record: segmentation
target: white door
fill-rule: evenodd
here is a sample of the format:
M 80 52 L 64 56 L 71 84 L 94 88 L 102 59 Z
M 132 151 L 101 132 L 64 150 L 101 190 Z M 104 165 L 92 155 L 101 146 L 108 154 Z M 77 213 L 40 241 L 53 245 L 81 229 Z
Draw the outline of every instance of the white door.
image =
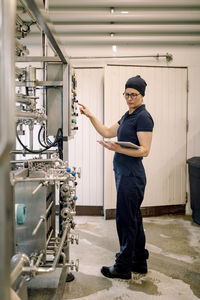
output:
M 151 151 L 149 156 L 143 160 L 147 176 L 147 184 L 143 206 L 155 206 L 185 204 L 186 182 L 186 137 L 187 93 L 186 89 L 187 77 L 187 68 L 153 67 L 119 66 L 114 66 L 110 65 L 106 67 L 105 76 L 104 116 L 105 124 L 110 125 L 115 124 L 127 110 L 127 107 L 123 95 L 125 83 L 128 78 L 139 75 L 147 82 L 146 96 L 144 98 L 144 103 L 147 109 L 153 117 L 155 124 Z M 114 179 L 112 168 L 113 153 L 105 150 L 104 171 L 104 209 L 113 209 L 116 205 L 116 198 Z
M 77 127 L 79 128 L 74 138 L 69 141 L 69 162 L 70 166 L 76 166 L 81 168 L 81 177 L 78 181 L 77 192 L 78 199 L 76 204 L 80 206 L 103 206 L 103 149 L 96 141 L 101 138 L 96 132 L 90 123 L 89 119 L 79 114 Z M 77 76 L 77 97 L 78 101 L 88 107 L 101 122 L 103 122 L 103 83 L 104 69 L 100 68 L 87 68 L 81 69 L 74 69 Z

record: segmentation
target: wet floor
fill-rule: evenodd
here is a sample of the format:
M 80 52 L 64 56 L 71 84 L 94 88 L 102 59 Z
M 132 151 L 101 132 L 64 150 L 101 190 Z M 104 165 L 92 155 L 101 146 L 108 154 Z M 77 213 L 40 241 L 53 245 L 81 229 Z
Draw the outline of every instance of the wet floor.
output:
M 147 247 L 150 253 L 150 257 L 148 261 L 149 271 L 147 275 L 141 277 L 136 274 L 132 274 L 132 280 L 126 281 L 105 278 L 101 275 L 100 270 L 102 265 L 109 266 L 114 263 L 115 252 L 118 252 L 118 243 L 114 219 L 105 221 L 102 217 L 76 217 L 76 229 L 79 233 L 79 245 L 71 245 L 71 259 L 79 259 L 80 263 L 78 273 L 73 273 L 76 279 L 70 283 L 66 283 L 64 293 L 63 299 L 98 300 L 124 300 L 133 299 L 144 300 L 149 299 L 154 300 L 193 300 L 200 299 L 200 226 L 194 223 L 190 217 L 184 216 L 163 216 L 161 217 L 154 217 L 144 218 L 144 225 L 147 241 Z M 53 299 L 58 282 L 60 271 L 53 275 L 41 276 L 30 283 L 29 296 L 30 299 L 45 300 Z

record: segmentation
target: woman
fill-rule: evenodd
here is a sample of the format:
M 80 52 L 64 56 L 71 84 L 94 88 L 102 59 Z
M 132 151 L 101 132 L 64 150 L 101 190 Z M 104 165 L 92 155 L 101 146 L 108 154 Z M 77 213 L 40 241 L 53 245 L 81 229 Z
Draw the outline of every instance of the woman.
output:
M 109 128 L 104 125 L 95 118 L 88 109 L 88 108 L 81 104 L 80 112 L 89 118 L 92 124 L 99 134 L 106 138 L 112 138 L 117 136 L 118 141 L 127 141 L 141 146 L 137 149 L 129 148 L 124 148 L 113 142 L 107 144 L 104 140 L 98 142 L 109 150 L 115 152 L 113 164 L 114 168 L 117 192 L 117 199 L 116 222 L 120 246 L 120 252 L 116 254 L 115 264 L 110 267 L 103 266 L 101 270 L 102 274 L 107 277 L 112 278 L 131 279 L 131 272 L 137 272 L 143 274 L 147 273 L 147 261 L 149 254 L 145 247 L 145 238 L 140 207 L 143 199 L 146 181 L 145 171 L 142 162 L 142 158 L 148 156 L 150 150 L 152 138 L 152 133 L 154 124 L 151 116 L 147 111 L 143 103 L 143 99 L 147 83 L 138 75 L 134 77 L 129 78 L 125 85 L 125 90 L 124 95 L 129 109 L 118 122 Z

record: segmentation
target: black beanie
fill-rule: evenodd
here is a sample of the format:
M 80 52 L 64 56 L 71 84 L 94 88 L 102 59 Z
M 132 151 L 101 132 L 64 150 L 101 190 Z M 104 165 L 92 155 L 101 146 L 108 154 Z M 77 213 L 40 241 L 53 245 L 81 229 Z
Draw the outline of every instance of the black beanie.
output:
M 128 80 L 125 85 L 125 89 L 130 88 L 136 89 L 136 90 L 141 93 L 140 94 L 144 96 L 145 95 L 145 91 L 147 84 L 140 76 L 141 75 L 137 75 L 137 76 L 130 78 Z

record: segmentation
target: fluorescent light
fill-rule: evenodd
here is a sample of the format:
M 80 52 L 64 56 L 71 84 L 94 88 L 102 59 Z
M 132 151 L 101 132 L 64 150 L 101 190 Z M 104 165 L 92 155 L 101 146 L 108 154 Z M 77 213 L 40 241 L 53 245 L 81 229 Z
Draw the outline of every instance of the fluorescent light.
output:
M 110 13 L 113 14 L 115 11 L 114 7 L 111 7 L 110 9 Z
M 117 51 L 117 46 L 116 45 L 112 45 L 112 51 L 116 53 Z
M 126 11 L 121 11 L 121 14 L 128 14 L 130 12 Z

